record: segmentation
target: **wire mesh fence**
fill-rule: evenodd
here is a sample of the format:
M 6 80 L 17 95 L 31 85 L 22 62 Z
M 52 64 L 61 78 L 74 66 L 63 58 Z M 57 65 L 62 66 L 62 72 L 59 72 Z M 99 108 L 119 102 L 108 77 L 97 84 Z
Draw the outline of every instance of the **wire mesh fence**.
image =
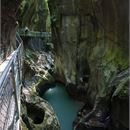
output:
M 10 58 L 5 61 L 6 62 L 7 62 L 5 67 L 3 70 L 3 71 L 0 76 L 0 130 L 15 130 L 18 123 L 20 110 L 20 93 L 21 87 L 20 89 L 22 78 L 22 72 L 20 68 L 22 67 L 22 41 L 17 33 L 16 42 L 20 44 L 19 45 L 17 49 L 11 54 Z

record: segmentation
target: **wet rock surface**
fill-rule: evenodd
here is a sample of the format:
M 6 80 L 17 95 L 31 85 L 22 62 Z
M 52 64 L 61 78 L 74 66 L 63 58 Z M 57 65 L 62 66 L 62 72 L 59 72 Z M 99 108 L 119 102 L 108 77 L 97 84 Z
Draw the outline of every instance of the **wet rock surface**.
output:
M 24 44 L 24 49 L 25 53 L 24 58 L 24 71 L 23 75 L 25 83 L 24 82 L 25 86 L 40 86 L 44 85 L 42 83 L 44 82 L 44 84 L 48 81 L 50 82 L 52 81 L 53 83 L 54 77 L 53 79 L 52 75 L 54 68 L 54 56 L 52 52 L 52 47 L 50 43 L 47 47 L 50 48 L 46 50 L 46 45 L 45 41 L 39 38 L 25 38 L 23 39 L 25 43 Z
M 53 109 L 49 103 L 38 96 L 36 95 L 35 94 L 31 89 L 29 90 L 24 88 L 23 91 L 23 97 L 24 97 L 22 101 L 22 109 L 21 107 L 22 113 L 22 117 L 21 115 L 23 122 L 23 129 L 36 130 L 44 130 L 42 129 L 51 130 L 60 130 L 60 125 L 58 121 L 58 119 Z
M 77 116 L 74 122 L 73 123 L 74 129 L 78 130 L 83 129 L 89 130 L 90 129 L 94 130 L 94 129 L 115 130 L 113 129 L 120 130 L 126 130 L 129 128 L 128 121 L 129 121 L 128 112 L 129 107 L 128 106 L 128 90 L 124 90 L 127 89 L 124 84 L 128 84 L 129 77 L 128 76 L 129 72 L 128 69 L 127 69 L 117 74 L 117 75 L 113 81 L 111 81 L 111 88 L 113 88 L 112 91 L 109 87 L 108 93 L 106 99 L 99 98 L 97 99 L 96 100 L 94 107 L 88 105 L 88 102 L 77 114 Z M 119 81 L 124 81 L 124 83 L 122 82 Z M 120 84 L 123 83 L 122 85 Z M 116 87 L 119 86 L 121 87 Z
M 83 85 L 78 86 L 70 83 L 71 84 L 67 84 L 65 88 L 66 88 L 66 90 L 71 97 L 77 100 L 81 101 L 86 102 L 85 96 L 86 94 L 86 90 Z
M 79 130 L 83 128 L 84 129 L 88 130 L 92 129 L 93 130 L 100 129 L 104 130 L 109 127 L 107 126 L 110 125 L 110 118 L 109 113 L 110 115 L 109 111 L 106 111 L 105 108 L 101 108 L 101 107 L 98 103 L 94 103 L 96 104 L 94 108 L 92 109 L 93 108 L 87 105 L 87 104 L 78 112 L 77 117 L 73 123 L 74 128 L 75 130 Z M 102 102 L 101 106 L 103 104 Z M 105 105 L 104 107 L 106 107 Z

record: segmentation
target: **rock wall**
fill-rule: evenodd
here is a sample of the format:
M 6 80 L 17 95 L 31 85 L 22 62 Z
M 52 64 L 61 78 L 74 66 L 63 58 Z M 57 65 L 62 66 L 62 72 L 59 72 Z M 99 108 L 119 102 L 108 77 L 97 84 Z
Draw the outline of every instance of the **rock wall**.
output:
M 53 109 L 50 104 L 46 101 L 39 97 L 40 96 L 42 97 L 43 93 L 42 89 L 46 90 L 47 88 L 46 84 L 54 81 L 54 80 L 50 73 L 53 71 L 54 62 L 53 58 L 53 54 L 51 50 L 53 49 L 53 45 L 49 42 L 51 41 L 50 37 L 42 37 L 30 36 L 32 37 L 24 36 L 26 37 L 22 37 L 23 41 L 24 49 L 24 59 L 23 80 L 23 94 L 24 95 L 22 106 L 22 128 L 25 129 L 34 130 L 32 129 L 39 130 L 45 129 L 48 130 L 58 130 L 60 129 L 60 125 L 58 121 L 57 117 Z M 49 32 L 51 31 L 50 24 L 50 18 L 49 12 L 48 5 L 46 0 L 22 0 L 22 2 L 20 5 L 20 14 L 19 21 L 20 25 L 19 28 L 27 30 L 42 32 Z M 28 89 L 31 94 L 26 94 L 24 93 L 24 89 Z M 46 88 L 43 88 L 44 84 Z
M 122 98 L 118 95 L 122 95 L 128 98 L 128 74 L 125 78 L 121 78 L 113 86 L 112 84 L 116 79 L 124 70 L 128 68 L 129 61 L 128 58 L 128 45 L 129 47 L 128 38 L 128 24 L 128 15 L 129 9 L 128 4 L 128 0 L 124 1 L 120 0 L 111 0 L 107 1 L 99 0 L 61 0 L 63 1 L 55 0 L 48 0 L 51 15 L 52 37 L 54 45 L 55 61 L 55 72 L 54 77 L 59 80 L 67 84 L 69 93 L 74 96 L 79 98 L 80 97 L 87 102 L 89 102 L 93 107 L 92 111 L 96 112 L 97 107 L 99 113 L 99 110 L 107 112 L 110 111 L 110 107 L 111 99 L 116 96 Z M 77 93 L 77 95 L 73 95 L 73 93 Z M 122 83 L 123 79 L 126 80 Z M 94 113 L 89 115 L 95 115 Z
M 12 1 L 6 0 L 2 1 L 1 2 L 1 34 L 0 49 L 0 63 L 10 54 L 13 49 L 15 49 L 15 36 L 17 25 L 18 25 L 17 18 L 16 14 L 17 14 L 19 3 L 20 5 L 20 1 L 14 0 Z
M 53 55 L 51 51 L 53 49 L 50 37 L 38 37 L 34 35 L 30 37 L 28 36 L 22 37 L 24 46 L 25 57 L 24 58 L 24 71 L 23 75 L 24 79 L 24 83 L 26 87 L 37 86 L 43 86 L 40 84 L 43 84 L 43 80 L 45 81 L 52 80 L 52 76 L 48 73 L 50 72 L 51 73 L 53 65 Z M 43 32 L 49 32 L 51 31 L 49 10 L 48 8 L 48 4 L 46 0 L 22 0 L 21 4 L 20 5 L 20 10 L 19 21 L 20 25 L 19 28 L 21 29 L 25 29 L 25 33 L 28 30 L 32 31 Z
M 60 130 L 60 125 L 57 117 L 53 109 L 49 103 L 35 94 L 35 93 L 32 89 L 28 89 L 24 88 L 23 91 L 21 106 L 21 110 L 22 124 L 22 130 L 44 130 L 42 129 L 49 130 Z
M 48 5 L 46 0 L 22 0 L 22 2 L 20 6 L 21 13 L 20 14 L 20 20 L 19 18 L 20 24 L 20 28 L 26 28 L 26 26 L 29 30 L 43 32 L 50 32 L 50 21 Z
M 55 0 L 57 1 L 49 0 L 49 4 L 50 8 L 51 16 L 53 39 L 55 50 L 55 70 L 56 74 L 57 74 L 65 79 L 65 82 L 79 85 L 83 82 L 87 82 L 87 75 L 89 79 L 88 85 L 86 85 L 88 95 L 89 95 L 91 100 L 95 100 L 96 95 L 105 96 L 105 91 L 109 83 L 113 76 L 120 72 L 124 69 L 128 67 L 128 1 L 123 1 L 119 0 L 113 1 L 106 1 L 98 0 L 100 1 L 88 0 L 89 1 L 81 0 L 73 0 L 69 1 L 61 0 L 63 1 Z

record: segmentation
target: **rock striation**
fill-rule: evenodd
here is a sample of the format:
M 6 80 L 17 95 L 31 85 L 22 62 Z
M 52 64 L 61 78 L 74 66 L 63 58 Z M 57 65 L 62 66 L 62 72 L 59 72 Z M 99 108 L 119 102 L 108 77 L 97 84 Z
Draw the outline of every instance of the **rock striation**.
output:
M 90 124 L 94 121 L 97 125 L 91 127 L 93 128 L 97 127 L 98 130 L 101 126 L 105 126 L 105 120 L 110 116 L 115 117 L 110 113 L 113 113 L 110 105 L 115 97 L 120 101 L 124 96 L 128 98 L 128 74 L 125 78 L 121 76 L 117 81 L 116 79 L 117 76 L 125 72 L 123 71 L 128 70 L 129 63 L 128 52 L 128 24 L 129 26 L 128 19 L 128 1 L 116 0 L 115 1 L 111 0 L 107 1 L 99 0 L 61 0 L 63 1 L 55 0 L 48 0 L 50 11 L 51 16 L 52 36 L 52 40 L 54 44 L 55 60 L 55 65 L 54 76 L 56 79 L 65 83 L 67 87 L 67 91 L 75 98 L 82 100 L 88 103 L 92 108 L 90 112 L 84 117 L 86 117 L 82 122 L 82 123 L 86 122 Z M 117 127 L 118 130 L 121 122 L 122 125 L 122 121 L 117 120 L 118 124 L 112 128 Z M 121 110 L 125 110 L 128 104 L 126 105 L 121 105 Z M 87 129 L 92 129 L 90 127 L 86 128 L 81 127 L 76 129 L 80 130 Z M 99 116 L 102 120 L 103 117 L 103 124 L 98 120 Z M 114 80 L 118 83 L 112 85 L 113 80 Z

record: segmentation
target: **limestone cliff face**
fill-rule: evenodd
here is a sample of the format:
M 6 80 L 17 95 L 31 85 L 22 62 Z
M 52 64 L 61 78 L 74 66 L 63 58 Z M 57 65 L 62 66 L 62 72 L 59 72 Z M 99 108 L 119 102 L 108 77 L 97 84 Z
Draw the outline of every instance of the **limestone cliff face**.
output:
M 23 0 L 20 6 L 21 11 L 20 18 L 20 28 L 24 28 L 27 27 L 30 29 L 28 30 L 37 31 L 46 32 L 44 31 L 50 32 L 50 22 L 48 5 L 46 0 Z
M 46 101 L 35 94 L 34 91 L 30 90 L 28 92 L 28 89 L 24 88 L 23 91 L 24 99 L 22 100 L 21 109 L 22 124 L 22 130 L 44 130 L 42 129 L 49 130 L 60 130 L 60 125 L 57 117 L 51 105 Z
M 128 67 L 128 1 L 117 0 L 113 1 L 113 0 L 108 1 L 98 0 L 70 0 L 68 1 L 64 0 L 60 1 L 58 0 L 52 1 L 54 0 L 49 0 L 49 4 L 51 15 L 52 28 L 53 40 L 55 48 L 55 71 L 58 76 L 67 83 L 71 83 L 79 85 L 83 82 L 87 82 L 89 76 L 89 81 L 86 85 L 88 96 L 93 103 L 97 95 L 102 97 L 106 95 L 106 89 L 113 77 L 124 69 Z
M 120 0 L 111 0 L 107 1 L 101 0 L 61 0 L 63 1 L 55 0 L 48 0 L 51 15 L 52 35 L 52 40 L 54 44 L 55 54 L 55 72 L 54 76 L 59 80 L 65 83 L 69 84 L 70 89 L 69 92 L 72 93 L 77 92 L 77 93 L 81 92 L 81 96 L 83 95 L 82 92 L 85 92 L 84 97 L 85 101 L 89 101 L 92 106 L 94 106 L 93 111 L 95 111 L 99 107 L 101 111 L 109 111 L 110 106 L 110 101 L 115 97 L 122 98 L 123 95 L 128 100 L 128 73 L 125 77 L 124 70 L 128 68 L 128 5 L 128 0 L 124 1 Z M 112 85 L 114 81 L 117 84 Z M 74 90 L 77 89 L 78 91 Z
M 53 48 L 51 46 L 50 39 L 47 37 L 37 37 L 35 35 L 28 37 L 29 36 L 23 37 L 22 36 L 24 48 L 24 59 L 23 80 L 23 95 L 25 94 L 23 101 L 27 103 L 22 103 L 22 121 L 23 121 L 22 125 L 23 129 L 33 129 L 40 130 L 44 129 L 49 130 L 58 130 L 60 129 L 60 125 L 57 118 L 51 105 L 44 100 L 39 97 L 38 93 L 36 93 L 36 89 L 40 86 L 40 87 L 47 83 L 49 81 L 48 80 L 53 82 L 53 77 L 48 73 L 51 71 L 53 64 L 53 55 L 51 51 L 49 51 Z M 46 32 L 50 32 L 50 22 L 48 5 L 46 0 L 22 0 L 21 4 L 20 5 L 19 23 L 19 28 L 22 29 L 27 29 L 31 31 Z M 31 95 L 27 94 L 27 96 L 24 92 L 24 90 L 26 87 L 31 93 Z M 40 94 L 42 93 L 37 90 Z
M 25 85 L 28 86 L 33 86 L 34 83 L 33 82 L 36 84 L 40 82 L 44 79 L 48 80 L 48 70 L 49 72 L 52 65 L 53 67 L 52 63 L 53 61 L 51 60 L 53 54 L 50 52 L 51 48 L 50 37 L 35 37 L 35 35 L 34 35 L 30 37 L 23 37 L 23 41 L 25 54 L 24 63 L 25 63 L 24 72 Z M 20 5 L 20 14 L 19 21 L 20 25 L 19 28 L 22 29 L 27 29 L 27 27 L 30 31 L 45 32 L 49 32 L 51 31 L 50 22 L 50 17 L 49 13 L 48 4 L 46 0 L 22 0 L 21 4 Z M 33 80 L 36 79 L 38 80 Z M 27 85 L 26 83 L 27 80 Z
M 0 64 L 6 57 L 7 56 L 8 56 L 15 47 L 15 36 L 17 25 L 18 23 L 16 22 L 17 20 L 16 16 L 18 8 L 20 1 L 14 0 L 13 1 L 7 0 L 2 1 L 4 0 L 2 0 L 1 3 L 1 36 L 0 51 Z

